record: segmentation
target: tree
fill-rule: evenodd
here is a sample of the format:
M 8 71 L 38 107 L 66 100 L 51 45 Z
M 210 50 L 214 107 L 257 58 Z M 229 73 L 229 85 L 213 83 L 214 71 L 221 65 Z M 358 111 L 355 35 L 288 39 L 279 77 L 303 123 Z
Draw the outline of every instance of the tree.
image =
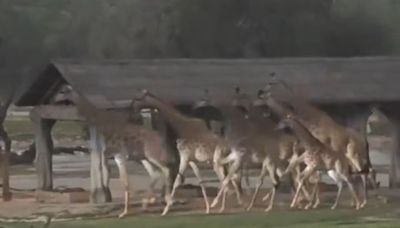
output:
M 11 139 L 8 134 L 4 126 L 4 123 L 7 116 L 7 111 L 13 99 L 14 90 L 9 94 L 10 95 L 0 99 L 0 139 L 4 145 L 0 149 L 0 174 L 2 178 L 3 182 L 3 191 L 2 189 L 3 197 L 3 201 L 7 201 L 11 200 L 11 195 L 9 181 L 9 162 L 11 150 Z

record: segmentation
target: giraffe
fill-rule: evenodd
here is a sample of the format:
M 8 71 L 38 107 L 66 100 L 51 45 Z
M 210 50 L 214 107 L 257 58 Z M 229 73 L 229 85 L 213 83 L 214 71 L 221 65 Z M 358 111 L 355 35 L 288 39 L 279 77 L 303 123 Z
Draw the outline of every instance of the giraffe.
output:
M 207 215 L 210 211 L 210 207 L 206 190 L 198 167 L 196 163 L 203 162 L 212 163 L 215 172 L 221 181 L 224 177 L 224 168 L 219 161 L 221 158 L 230 148 L 229 144 L 223 139 L 208 129 L 204 121 L 200 119 L 187 116 L 183 114 L 172 105 L 162 100 L 158 97 L 146 90 L 142 90 L 139 95 L 132 102 L 132 108 L 134 111 L 138 111 L 143 108 L 150 108 L 157 109 L 167 122 L 173 129 L 177 135 L 177 148 L 179 152 L 180 161 L 178 174 L 174 182 L 171 194 L 171 198 L 173 198 L 176 191 L 183 181 L 183 175 L 188 165 L 192 168 L 201 188 L 205 204 L 205 212 Z M 163 216 L 167 214 L 171 206 L 173 201 L 169 201 L 166 205 L 162 213 Z M 241 203 L 238 187 L 234 181 L 232 181 L 237 197 L 239 203 Z M 224 203 L 223 201 L 220 211 L 224 210 Z
M 360 203 L 357 195 L 351 182 L 347 167 L 349 161 L 343 153 L 337 153 L 321 142 L 310 133 L 306 127 L 304 127 L 296 117 L 289 114 L 278 124 L 277 129 L 282 129 L 289 128 L 302 142 L 305 147 L 305 152 L 294 163 L 305 162 L 306 167 L 302 173 L 299 185 L 293 198 L 291 205 L 291 207 L 294 207 L 301 188 L 304 183 L 304 181 L 318 169 L 323 167 L 328 171 L 328 175 L 337 183 L 338 189 L 335 201 L 331 208 L 334 209 L 337 207 L 342 191 L 343 186 L 343 182 L 346 182 L 355 201 L 357 211 L 360 207 Z
M 232 143 L 237 142 L 241 140 L 251 133 L 252 127 L 245 113 L 248 108 L 250 104 L 250 99 L 246 94 L 241 92 L 240 87 L 236 87 L 234 94 L 230 100 L 229 105 L 213 105 L 211 97 L 208 90 L 205 90 L 205 94 L 199 101 L 195 102 L 194 109 L 201 107 L 212 107 L 219 111 L 219 115 L 222 115 L 221 122 L 221 128 L 218 132 L 227 142 Z M 245 175 L 245 180 L 248 187 L 250 186 L 249 179 L 248 169 L 244 166 L 235 176 L 234 180 L 239 188 L 239 192 L 242 193 L 242 176 Z
M 291 89 L 282 81 L 277 82 L 273 73 L 272 76 L 273 82 L 270 82 L 264 90 L 263 97 L 266 105 L 270 107 L 273 112 L 282 117 L 288 114 L 295 115 L 303 126 L 305 126 L 311 133 L 315 137 L 334 151 L 338 153 L 344 153 L 350 162 L 349 167 L 355 169 L 357 172 L 362 174 L 364 197 L 360 207 L 364 207 L 367 203 L 368 194 L 367 187 L 367 178 L 369 178 L 375 190 L 377 187 L 375 180 L 368 174 L 374 172 L 369 158 L 368 148 L 368 144 L 365 137 L 353 129 L 341 125 L 337 123 L 326 113 L 303 99 L 287 96 L 279 100 L 272 96 L 271 90 L 273 84 L 282 84 L 287 88 Z
M 288 161 L 293 154 L 294 151 L 297 151 L 296 146 L 298 146 L 296 138 L 274 130 L 276 123 L 270 118 L 264 116 L 265 113 L 251 108 L 242 118 L 248 119 L 252 129 L 250 132 L 246 132 L 247 136 L 232 146 L 231 153 L 225 158 L 221 160 L 221 163 L 232 163 L 228 174 L 221 184 L 221 187 L 211 206 L 213 207 L 217 204 L 232 176 L 242 168 L 243 164 L 251 162 L 254 163 L 261 164 L 261 170 L 256 188 L 254 192 L 250 203 L 247 208 L 248 211 L 252 208 L 261 186 L 268 172 L 274 186 L 271 193 L 264 197 L 264 200 L 270 199 L 268 206 L 264 211 L 268 211 L 272 209 L 274 202 L 276 191 L 280 183 L 279 169 L 283 161 Z
M 260 107 L 257 100 L 253 102 L 248 94 L 241 92 L 240 87 L 236 87 L 235 92 L 228 107 L 224 106 L 219 107 L 223 114 L 225 120 L 224 127 L 225 127 L 224 136 L 231 144 L 236 144 L 246 138 L 256 137 L 258 134 L 262 134 L 266 130 L 262 127 L 264 118 L 270 118 L 270 113 L 268 110 L 264 110 L 265 104 Z M 280 134 L 281 143 L 279 144 L 280 158 L 283 162 L 287 160 L 293 155 L 293 150 L 299 151 L 298 144 L 294 145 L 296 140 L 293 136 L 285 135 L 280 132 L 270 131 L 270 133 Z M 240 184 L 241 176 L 241 172 L 248 170 L 246 166 L 250 162 L 243 162 L 241 167 L 236 175 Z M 206 98 L 201 100 L 202 105 L 210 105 L 211 101 L 208 95 Z M 247 184 L 249 187 L 249 178 L 247 172 L 246 179 Z M 263 198 L 264 202 L 269 198 L 270 194 Z M 294 180 L 297 173 L 293 172 L 292 180 Z M 247 208 L 250 210 L 254 202 Z M 258 108 L 251 108 L 254 104 Z M 304 192 L 308 199 L 308 192 Z M 250 113 L 249 110 L 255 111 Z M 280 171 L 281 169 L 276 170 Z
M 114 111 L 104 110 L 99 109 L 91 103 L 83 96 L 72 90 L 71 86 L 65 86 L 63 91 L 64 95 L 64 99 L 72 101 L 76 106 L 80 115 L 86 118 L 89 123 L 97 127 L 98 131 L 102 133 L 105 139 L 105 144 L 106 148 L 104 153 L 110 156 L 112 155 L 118 167 L 120 178 L 125 191 L 124 208 L 123 212 L 119 214 L 119 218 L 123 218 L 128 214 L 130 195 L 130 189 L 127 168 L 127 162 L 128 158 L 141 163 L 149 174 L 151 181 L 147 195 L 148 199 L 144 199 L 146 204 L 150 200 L 152 195 L 160 173 L 164 176 L 165 191 L 165 200 L 168 204 L 171 200 L 170 192 L 171 190 L 171 180 L 174 174 L 174 167 L 177 161 L 167 149 L 165 141 L 158 132 L 130 122 L 119 113 Z
M 286 161 L 290 164 L 291 162 L 295 160 L 303 153 L 305 149 L 301 142 L 292 134 L 287 134 L 283 131 L 276 134 L 280 134 L 283 141 L 282 145 L 283 151 L 281 147 L 280 154 L 280 158 L 282 161 Z M 320 202 L 318 184 L 320 177 L 320 173 L 318 172 L 314 175 L 310 176 L 306 183 L 305 188 L 302 189 L 303 196 L 309 201 L 305 208 L 306 210 L 310 207 L 313 200 L 315 197 L 315 202 L 313 208 L 317 208 Z M 258 116 L 265 118 L 269 118 L 278 124 L 279 119 L 269 108 L 265 103 L 262 97 L 263 91 L 259 90 L 257 93 L 257 98 L 253 102 L 252 106 L 256 108 L 252 108 L 258 111 Z M 292 190 L 296 191 L 296 185 L 298 184 L 300 172 L 302 167 L 298 164 L 291 172 L 291 184 L 293 188 Z M 284 176 L 282 170 L 288 167 L 281 167 L 278 169 L 280 177 Z M 300 196 L 298 202 L 298 207 L 302 209 L 301 200 Z M 312 193 L 310 198 L 310 190 L 309 188 L 311 184 L 315 184 L 311 191 Z M 265 202 L 271 194 L 269 192 L 263 199 Z

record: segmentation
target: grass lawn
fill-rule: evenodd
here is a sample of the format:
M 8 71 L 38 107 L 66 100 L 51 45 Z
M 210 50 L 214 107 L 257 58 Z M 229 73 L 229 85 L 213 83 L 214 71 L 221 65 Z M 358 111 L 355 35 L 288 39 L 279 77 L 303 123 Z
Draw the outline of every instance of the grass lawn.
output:
M 193 228 L 233 228 L 237 227 L 256 228 L 274 227 L 297 228 L 328 228 L 332 227 L 349 228 L 355 228 L 400 227 L 400 220 L 386 219 L 382 218 L 393 216 L 393 208 L 385 207 L 381 208 L 371 208 L 360 211 L 356 211 L 349 209 L 339 209 L 335 212 L 328 209 L 324 209 L 308 211 L 297 211 L 279 210 L 268 213 L 268 214 L 260 212 L 231 214 L 227 215 L 212 215 L 208 216 L 202 215 L 172 215 L 165 217 L 161 217 L 158 215 L 151 215 L 133 216 L 120 220 L 113 218 L 92 220 L 88 220 L 65 222 L 53 222 L 50 227 L 61 228 L 124 228 L 133 227 L 154 228 L 158 227 L 175 228 L 184 228 L 188 227 Z M 6 228 L 11 227 L 22 228 L 39 227 L 43 227 L 43 224 L 3 224 L 2 227 Z
M 33 125 L 28 117 L 14 117 L 6 120 L 5 125 L 6 129 L 13 140 L 29 140 L 34 138 Z M 57 138 L 68 137 L 73 138 L 79 135 L 83 135 L 82 126 L 82 122 L 72 121 L 58 121 L 52 130 L 53 137 Z

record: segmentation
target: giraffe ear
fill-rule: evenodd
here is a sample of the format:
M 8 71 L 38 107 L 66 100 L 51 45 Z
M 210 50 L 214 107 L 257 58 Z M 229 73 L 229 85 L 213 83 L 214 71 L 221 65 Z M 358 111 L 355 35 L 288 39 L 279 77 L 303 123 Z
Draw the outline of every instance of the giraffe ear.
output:
M 265 94 L 265 90 L 260 89 L 259 91 L 258 89 L 257 96 L 258 98 L 262 98 Z
M 241 91 L 239 90 L 241 90 L 239 86 L 238 86 L 236 87 L 235 88 L 235 94 L 238 95 L 239 95 Z

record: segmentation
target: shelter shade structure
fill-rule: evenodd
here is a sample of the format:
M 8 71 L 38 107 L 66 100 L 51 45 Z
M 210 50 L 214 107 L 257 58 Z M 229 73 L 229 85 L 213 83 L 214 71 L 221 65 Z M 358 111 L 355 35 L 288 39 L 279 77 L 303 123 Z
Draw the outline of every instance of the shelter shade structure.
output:
M 56 122 L 56 120 L 67 120 L 82 121 L 84 119 L 78 115 L 75 107 L 67 106 L 45 105 L 41 106 L 37 106 L 31 110 L 31 119 L 34 126 L 36 154 L 35 163 L 38 181 L 37 190 L 48 191 L 53 190 L 53 181 L 52 156 L 54 149 L 51 133 L 52 128 Z M 89 131 L 90 139 L 89 145 L 91 153 L 90 157 L 91 159 L 90 173 L 91 179 L 90 201 L 94 203 L 103 203 L 111 201 L 111 193 L 109 187 L 109 170 L 107 162 L 103 152 L 105 150 L 104 139 L 97 131 L 95 127 L 91 126 Z
M 356 58 L 289 58 L 267 59 L 178 59 L 116 60 L 101 61 L 55 60 L 46 65 L 37 75 L 28 88 L 16 101 L 16 106 L 34 106 L 33 113 L 35 125 L 37 160 L 46 166 L 38 168 L 39 182 L 39 189 L 51 189 L 51 160 L 52 144 L 49 135 L 51 120 L 70 120 L 85 121 L 78 114 L 74 106 L 67 103 L 56 103 L 55 98 L 62 85 L 69 84 L 98 108 L 119 110 L 129 118 L 128 107 L 139 89 L 146 89 L 168 101 L 178 106 L 192 105 L 207 92 L 214 106 L 228 105 L 234 89 L 239 86 L 243 92 L 253 95 L 266 84 L 272 72 L 290 85 L 298 96 L 302 96 L 342 119 L 344 123 L 365 130 L 365 122 L 369 115 L 369 107 L 378 105 L 386 115 L 386 108 L 397 109 L 400 105 L 400 94 L 398 87 L 400 80 L 400 57 L 358 57 Z M 103 202 L 109 200 L 108 177 L 105 159 L 102 155 L 101 140 L 95 129 L 91 128 L 92 165 L 91 176 L 93 202 Z M 400 120 L 400 110 L 390 111 L 389 120 Z M 400 186 L 400 178 L 390 178 L 392 186 Z M 393 155 L 400 157 L 400 148 L 393 149 Z M 400 170 L 400 163 L 393 162 L 394 170 Z M 400 172 L 391 172 L 400 177 Z M 400 124 L 394 124 L 394 127 L 400 128 Z

